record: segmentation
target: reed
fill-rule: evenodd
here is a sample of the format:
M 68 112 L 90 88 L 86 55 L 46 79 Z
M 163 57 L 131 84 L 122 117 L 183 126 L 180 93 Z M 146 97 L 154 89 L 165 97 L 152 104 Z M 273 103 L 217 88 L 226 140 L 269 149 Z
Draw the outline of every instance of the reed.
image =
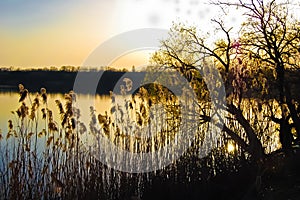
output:
M 154 84 L 148 87 L 142 87 L 133 95 L 128 95 L 127 91 L 131 88 L 131 80 L 126 80 L 126 85 L 121 88 L 123 97 L 119 99 L 115 94 L 111 93 L 112 105 L 110 112 L 98 113 L 94 108 L 90 106 L 90 121 L 88 125 L 81 121 L 80 109 L 76 107 L 76 94 L 72 91 L 66 94 L 63 99 L 54 100 L 58 108 L 49 108 L 48 103 L 47 91 L 43 87 L 38 94 L 32 94 L 21 84 L 19 85 L 20 99 L 19 97 L 20 107 L 12 113 L 14 117 L 8 121 L 8 131 L 6 135 L 0 132 L 0 199 L 113 199 L 128 198 L 132 195 L 141 196 L 145 187 L 151 183 L 151 177 L 162 175 L 177 181 L 191 181 L 191 179 L 200 179 L 209 174 L 215 175 L 219 170 L 224 170 L 224 166 L 233 170 L 232 163 L 243 158 L 247 160 L 247 155 L 238 147 L 233 151 L 228 152 L 225 148 L 228 138 L 223 132 L 214 149 L 209 155 L 209 165 L 198 157 L 199 151 L 203 150 L 202 142 L 208 125 L 204 123 L 199 126 L 194 141 L 190 141 L 190 149 L 181 157 L 169 166 L 157 172 L 152 172 L 141 174 L 124 173 L 109 168 L 100 162 L 93 154 L 100 148 L 98 140 L 100 135 L 106 137 L 122 149 L 136 153 L 154 152 L 163 147 L 173 142 L 182 142 L 176 140 L 178 132 L 193 130 L 195 124 L 199 123 L 199 116 L 203 111 L 208 112 L 209 104 L 204 105 L 200 108 L 194 105 L 195 101 L 191 99 L 191 105 L 185 105 L 194 108 L 189 112 L 185 112 L 184 106 L 179 104 L 178 98 L 164 87 Z M 241 105 L 245 107 L 252 105 L 245 115 L 252 124 L 257 124 L 256 128 L 265 144 L 271 139 L 264 136 L 263 132 L 269 129 L 271 121 L 266 121 L 264 116 L 273 111 L 269 104 L 259 103 L 264 109 L 257 109 L 257 101 L 250 100 Z M 226 123 L 231 127 L 235 127 L 237 132 L 243 129 L 228 116 Z M 271 141 L 267 151 L 273 151 L 277 149 Z M 210 172 L 200 174 L 202 167 L 208 167 Z M 52 109 L 58 109 L 59 116 L 54 116 Z M 130 165 L 133 161 L 123 160 L 124 164 Z M 93 139 L 92 145 L 87 145 L 87 140 Z

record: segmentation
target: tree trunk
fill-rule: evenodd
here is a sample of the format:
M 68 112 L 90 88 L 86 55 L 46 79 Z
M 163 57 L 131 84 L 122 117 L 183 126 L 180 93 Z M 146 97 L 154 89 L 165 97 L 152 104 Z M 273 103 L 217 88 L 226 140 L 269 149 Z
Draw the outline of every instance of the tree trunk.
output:
M 254 131 L 249 123 L 245 118 L 242 113 L 242 111 L 232 104 L 231 104 L 229 105 L 228 106 L 228 111 L 235 116 L 237 120 L 241 125 L 244 129 L 247 136 L 249 140 L 249 148 L 248 150 L 246 149 L 257 161 L 265 156 L 264 150 L 261 143 L 257 137 Z
M 291 116 L 294 123 L 294 127 L 295 127 L 297 133 L 297 137 L 298 141 L 300 139 L 299 134 L 300 136 L 300 119 L 297 112 L 295 105 L 292 101 L 291 92 L 290 93 L 290 88 L 286 85 L 285 89 L 286 93 L 286 100 L 288 107 L 290 111 Z

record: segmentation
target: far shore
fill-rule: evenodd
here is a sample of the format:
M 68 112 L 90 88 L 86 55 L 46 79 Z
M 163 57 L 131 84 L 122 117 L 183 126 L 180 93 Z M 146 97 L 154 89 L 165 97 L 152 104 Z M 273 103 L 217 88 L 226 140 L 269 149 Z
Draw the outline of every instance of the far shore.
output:
M 66 93 L 74 89 L 74 82 L 78 73 L 77 71 L 70 71 L 38 70 L 20 71 L 6 70 L 1 69 L 0 72 L 0 92 L 18 92 L 18 85 L 22 84 L 31 92 L 36 92 L 40 91 L 40 88 L 46 88 L 48 93 Z M 110 91 L 119 92 L 120 84 L 124 84 L 123 78 L 128 78 L 133 80 L 133 88 L 138 88 L 141 86 L 147 72 L 146 71 L 136 72 L 131 72 L 107 70 L 94 71 L 88 71 L 80 72 L 85 78 L 88 81 L 92 79 L 99 78 L 100 79 L 97 86 L 96 93 L 102 95 L 106 95 L 110 94 Z M 299 101 L 300 97 L 300 70 L 295 71 L 286 71 L 286 81 L 291 89 L 292 97 Z M 267 99 L 276 98 L 278 95 L 276 83 L 269 78 L 269 94 L 263 98 L 269 98 Z M 246 96 L 250 98 L 262 98 L 258 91 L 248 91 Z M 92 94 L 86 87 L 82 87 L 74 92 L 86 94 Z M 226 88 L 226 90 L 230 90 L 230 88 Z

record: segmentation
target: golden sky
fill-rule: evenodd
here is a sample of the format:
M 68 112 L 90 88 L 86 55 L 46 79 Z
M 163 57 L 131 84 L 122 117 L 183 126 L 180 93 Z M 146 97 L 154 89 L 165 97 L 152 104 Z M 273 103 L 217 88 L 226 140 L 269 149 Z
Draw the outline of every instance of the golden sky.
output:
M 75 1 L 67 0 L 63 1 L 59 0 L 43 0 L 39 1 L 29 0 L 5 0 L 0 2 L 0 67 L 6 67 L 13 66 L 25 68 L 34 67 L 46 67 L 55 66 L 59 67 L 64 65 L 81 66 L 91 53 L 95 49 L 105 41 L 114 36 L 130 30 L 141 28 L 158 28 L 169 29 L 173 21 L 180 21 L 187 22 L 192 25 L 196 25 L 205 31 L 211 31 L 210 26 L 210 19 L 219 16 L 220 12 L 216 7 L 207 4 L 208 1 L 200 0 L 73 0 Z M 137 66 L 146 64 L 148 62 L 149 50 L 144 53 L 136 52 L 125 55 L 114 62 L 112 65 L 131 68 L 133 65 Z M 232 24 L 241 22 L 236 12 L 227 18 Z

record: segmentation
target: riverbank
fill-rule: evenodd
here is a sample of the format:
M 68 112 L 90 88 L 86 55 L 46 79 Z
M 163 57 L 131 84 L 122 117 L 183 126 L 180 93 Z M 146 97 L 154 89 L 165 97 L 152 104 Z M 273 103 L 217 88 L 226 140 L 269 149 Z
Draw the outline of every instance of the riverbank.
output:
M 66 93 L 73 89 L 75 80 L 78 74 L 78 71 L 46 71 L 42 70 L 20 71 L 14 71 L 0 70 L 0 91 L 4 92 L 11 91 L 18 91 L 18 84 L 22 83 L 30 92 L 37 92 L 41 87 L 46 88 L 49 93 Z M 120 86 L 119 84 L 124 84 L 123 78 L 128 78 L 133 80 L 133 88 L 139 88 L 148 73 L 144 71 L 140 72 L 105 71 L 84 71 L 79 75 L 85 78 L 87 82 L 92 79 L 96 80 L 99 79 L 96 91 L 99 94 L 108 94 L 115 89 L 118 90 Z M 273 77 L 268 78 L 269 93 L 262 96 L 260 88 L 251 88 L 246 92 L 244 97 L 253 98 L 276 98 L 278 95 L 278 87 L 274 81 Z M 300 99 L 300 88 L 298 87 L 300 84 L 300 70 L 286 71 L 286 81 L 291 89 L 292 98 Z M 81 93 L 91 93 L 86 88 L 82 87 L 76 92 Z M 227 86 L 226 90 L 231 91 L 230 86 Z
M 224 167 L 222 172 L 217 174 L 207 180 L 193 180 L 187 183 L 173 182 L 168 180 L 164 180 L 160 178 L 154 179 L 153 186 L 146 191 L 142 199 L 148 200 L 153 199 L 165 200 L 168 199 L 172 200 L 191 199 L 189 200 L 198 199 L 210 199 L 251 200 L 255 199 L 274 200 L 283 200 L 287 199 L 294 200 L 298 200 L 300 196 L 300 151 L 298 150 L 289 156 L 285 156 L 281 153 L 276 153 L 269 158 L 270 160 L 266 165 L 264 169 L 265 170 L 261 177 L 257 175 L 257 166 L 252 163 L 244 163 L 238 167 L 236 171 L 228 171 L 228 168 Z
M 79 72 L 59 71 L 51 71 L 33 70 L 31 71 L 0 71 L 0 91 L 4 92 L 7 91 L 18 91 L 18 84 L 22 83 L 30 92 L 38 92 L 42 88 L 46 88 L 48 93 L 66 93 L 73 89 L 75 80 Z M 91 79 L 100 79 L 97 88 L 97 94 L 107 94 L 114 89 L 119 80 L 123 76 L 129 78 L 134 78 L 135 82 L 132 84 L 140 84 L 140 83 L 144 77 L 145 72 L 129 72 L 124 76 L 125 72 L 111 71 L 88 71 L 84 72 L 80 72 L 81 74 L 80 76 L 86 77 L 87 82 Z M 76 92 L 83 93 L 88 93 L 88 91 L 83 88 Z

